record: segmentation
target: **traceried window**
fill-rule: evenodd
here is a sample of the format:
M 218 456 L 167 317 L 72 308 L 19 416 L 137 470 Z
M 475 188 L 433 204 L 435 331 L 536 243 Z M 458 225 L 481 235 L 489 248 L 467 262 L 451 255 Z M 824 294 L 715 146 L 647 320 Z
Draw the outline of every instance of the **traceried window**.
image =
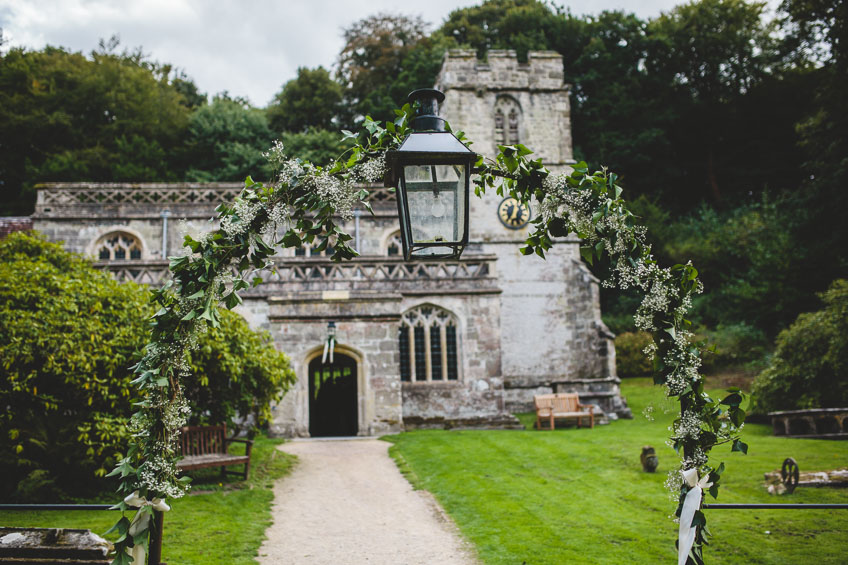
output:
M 140 260 L 142 256 L 142 246 L 138 239 L 134 236 L 125 232 L 112 232 L 102 236 L 95 247 L 98 259 L 102 261 L 125 260 Z
M 400 232 L 396 232 L 390 236 L 387 242 L 387 255 L 391 257 L 397 256 L 401 256 L 402 246 L 402 242 Z
M 513 145 L 520 142 L 520 130 L 521 110 L 516 100 L 507 96 L 502 96 L 495 102 L 495 113 L 494 117 L 495 127 L 495 142 L 499 145 Z
M 400 355 L 400 366 L 401 380 L 407 382 L 434 382 L 457 381 L 459 377 L 459 357 L 457 324 L 455 316 L 446 310 L 433 305 L 426 304 L 412 309 L 403 314 L 398 334 Z

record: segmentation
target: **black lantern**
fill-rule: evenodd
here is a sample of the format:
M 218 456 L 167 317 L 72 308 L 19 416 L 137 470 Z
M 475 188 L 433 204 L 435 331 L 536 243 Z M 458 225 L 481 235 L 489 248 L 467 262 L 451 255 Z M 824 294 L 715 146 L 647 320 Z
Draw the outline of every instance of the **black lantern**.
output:
M 444 99 L 444 94 L 434 89 L 420 89 L 409 94 L 410 103 L 419 102 L 417 116 L 411 121 L 412 131 L 397 150 L 387 152 L 389 170 L 386 186 L 396 186 L 396 191 L 404 259 L 458 259 L 468 242 L 469 194 L 470 178 L 477 156 L 451 133 L 445 130 L 445 121 L 437 116 L 438 106 Z

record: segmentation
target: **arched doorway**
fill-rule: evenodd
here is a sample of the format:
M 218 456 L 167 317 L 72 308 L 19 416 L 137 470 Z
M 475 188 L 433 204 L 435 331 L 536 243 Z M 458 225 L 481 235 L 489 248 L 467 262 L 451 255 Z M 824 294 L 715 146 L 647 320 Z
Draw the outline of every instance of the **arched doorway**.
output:
M 333 363 L 323 363 L 320 355 L 311 360 L 308 367 L 309 375 L 309 432 L 311 437 L 350 436 L 357 436 L 358 428 L 357 399 L 357 361 L 352 357 L 336 350 Z

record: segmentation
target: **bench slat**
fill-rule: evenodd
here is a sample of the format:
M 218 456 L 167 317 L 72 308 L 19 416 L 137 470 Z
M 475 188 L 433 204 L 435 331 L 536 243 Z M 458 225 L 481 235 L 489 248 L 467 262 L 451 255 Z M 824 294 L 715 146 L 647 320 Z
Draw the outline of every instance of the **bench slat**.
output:
M 176 465 L 182 470 L 188 470 L 219 466 L 224 474 L 224 467 L 234 465 L 244 465 L 243 479 L 247 480 L 249 472 L 250 456 L 253 441 L 247 440 L 237 440 L 246 442 L 246 454 L 242 456 L 238 455 L 230 455 L 227 451 L 227 445 L 231 440 L 227 440 L 226 426 L 188 426 L 181 429 L 180 447 L 183 457 Z

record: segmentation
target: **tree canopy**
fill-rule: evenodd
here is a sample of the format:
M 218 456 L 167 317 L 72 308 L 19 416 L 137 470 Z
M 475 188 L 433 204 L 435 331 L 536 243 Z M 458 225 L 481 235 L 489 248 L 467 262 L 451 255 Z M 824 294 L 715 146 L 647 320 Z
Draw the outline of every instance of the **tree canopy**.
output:
M 276 133 L 284 131 L 295 133 L 301 133 L 311 129 L 329 130 L 333 128 L 340 110 L 343 94 L 342 86 L 332 78 L 327 70 L 320 66 L 315 69 L 300 67 L 297 71 L 297 78 L 288 81 L 277 95 L 267 110 L 270 129 Z
M 0 491 L 7 501 L 13 492 L 32 503 L 34 495 L 47 499 L 70 492 L 81 497 L 118 458 L 128 442 L 126 423 L 138 398 L 130 381 L 134 378 L 131 369 L 146 344 L 153 310 L 148 289 L 132 283 L 118 283 L 107 273 L 94 269 L 88 260 L 63 250 L 60 244 L 46 242 L 43 238 L 18 232 L 0 241 L 0 370 L 0 405 L 5 406 L 0 421 L 0 472 L 4 476 Z M 241 317 L 229 311 L 222 313 L 221 326 L 201 336 L 198 350 L 191 359 L 191 374 L 186 380 L 194 422 L 227 423 L 231 429 L 248 428 L 235 415 L 252 416 L 252 426 L 261 426 L 269 417 L 269 403 L 279 398 L 295 379 L 286 356 L 276 351 L 268 336 L 252 332 Z

